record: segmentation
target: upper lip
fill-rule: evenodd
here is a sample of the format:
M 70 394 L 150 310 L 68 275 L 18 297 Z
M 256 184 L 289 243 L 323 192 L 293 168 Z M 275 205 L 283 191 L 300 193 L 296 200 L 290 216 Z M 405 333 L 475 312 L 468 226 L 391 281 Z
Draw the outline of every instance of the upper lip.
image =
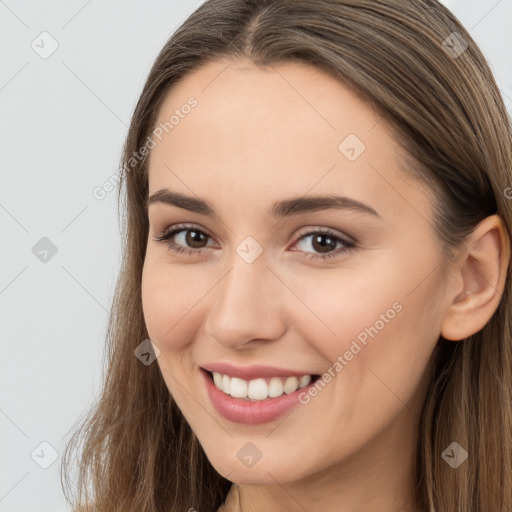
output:
M 276 377 L 287 377 L 291 376 L 300 377 L 306 375 L 316 375 L 307 371 L 299 371 L 276 367 L 257 365 L 245 366 L 245 367 L 226 362 L 214 362 L 203 365 L 202 368 L 211 372 L 215 372 L 233 377 L 236 377 L 247 381 L 259 378 Z

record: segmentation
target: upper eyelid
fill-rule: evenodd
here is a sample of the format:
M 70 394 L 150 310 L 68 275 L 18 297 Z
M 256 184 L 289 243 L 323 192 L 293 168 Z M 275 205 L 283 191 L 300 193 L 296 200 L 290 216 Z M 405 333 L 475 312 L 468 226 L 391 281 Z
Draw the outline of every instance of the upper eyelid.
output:
M 203 233 L 213 240 L 217 239 L 213 236 L 206 230 L 200 227 L 193 225 L 183 225 L 177 224 L 179 225 L 172 225 L 168 227 L 157 233 L 156 237 L 164 237 L 173 233 L 172 237 L 180 232 L 190 230 L 195 230 Z
M 304 236 L 309 236 L 312 234 L 319 232 L 323 232 L 327 234 L 331 234 L 343 240 L 350 242 L 356 243 L 355 239 L 349 235 L 332 228 L 317 226 L 310 226 L 312 227 L 302 228 L 298 231 L 297 238 L 298 240 Z

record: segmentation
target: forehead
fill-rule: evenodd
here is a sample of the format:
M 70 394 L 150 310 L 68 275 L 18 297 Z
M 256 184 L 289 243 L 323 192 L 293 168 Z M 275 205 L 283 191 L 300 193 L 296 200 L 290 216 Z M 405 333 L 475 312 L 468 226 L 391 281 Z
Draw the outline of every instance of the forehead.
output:
M 381 211 L 397 209 L 397 199 L 402 194 L 411 195 L 410 182 L 398 170 L 397 162 L 401 151 L 387 127 L 376 112 L 347 86 L 332 76 L 308 64 L 295 62 L 263 67 L 259 67 L 248 61 L 226 61 L 210 62 L 188 75 L 173 88 L 161 105 L 155 127 L 163 127 L 150 156 L 149 175 L 150 195 L 163 187 L 210 198 L 212 204 L 235 203 L 244 208 L 263 209 L 276 200 L 308 194 L 340 194 L 380 206 Z M 419 197 L 412 200 L 425 201 L 424 189 L 416 190 Z

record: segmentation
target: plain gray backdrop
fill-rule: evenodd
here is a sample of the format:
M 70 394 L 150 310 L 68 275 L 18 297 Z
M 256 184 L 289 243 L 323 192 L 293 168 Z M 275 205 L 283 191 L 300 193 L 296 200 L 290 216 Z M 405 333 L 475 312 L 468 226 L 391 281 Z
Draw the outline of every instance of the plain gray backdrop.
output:
M 60 455 L 74 425 L 100 388 L 106 324 L 120 262 L 120 236 L 115 189 L 98 200 L 92 192 L 117 173 L 120 154 L 129 121 L 152 61 L 171 34 L 202 1 L 132 1 L 81 0 L 57 1 L 0 0 L 0 38 L 2 55 L 0 70 L 0 153 L 1 157 L 0 218 L 3 253 L 0 269 L 1 346 L 0 369 L 0 512 L 59 512 L 71 510 L 61 492 L 59 472 Z M 512 0 L 445 0 L 445 4 L 458 16 L 488 57 L 508 107 L 512 111 Z

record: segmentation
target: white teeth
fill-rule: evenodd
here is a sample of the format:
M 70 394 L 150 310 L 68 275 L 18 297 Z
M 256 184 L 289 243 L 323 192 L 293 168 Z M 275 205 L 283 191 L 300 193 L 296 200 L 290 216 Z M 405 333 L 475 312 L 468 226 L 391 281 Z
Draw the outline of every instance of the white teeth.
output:
M 258 379 L 252 380 L 248 382 L 247 397 L 256 400 L 262 400 L 268 397 L 268 387 L 264 379 L 260 378 Z
M 240 398 L 248 400 L 257 401 L 280 396 L 284 393 L 290 394 L 308 385 L 312 380 L 311 375 L 305 375 L 299 378 L 292 376 L 287 378 L 275 377 L 268 379 L 260 378 L 247 381 L 242 379 L 221 374 L 216 372 L 212 372 L 215 386 L 220 390 L 236 398 Z
M 213 372 L 213 376 L 214 382 L 217 388 L 222 390 L 222 388 L 223 378 L 221 374 L 216 372 Z
M 230 392 L 230 380 L 229 376 L 226 375 L 222 375 L 222 388 L 228 395 Z
M 234 397 L 243 398 L 247 397 L 247 382 L 241 379 L 237 378 L 231 378 L 230 385 L 230 395 Z
M 283 389 L 286 394 L 288 394 L 292 393 L 298 389 L 299 381 L 298 377 L 288 377 L 284 385 Z
M 299 381 L 299 388 L 302 388 L 308 385 L 311 381 L 311 376 L 309 375 L 304 375 L 306 376 L 302 376 Z
M 268 388 L 269 391 L 268 394 L 269 397 L 277 397 L 282 395 L 283 393 L 283 386 L 282 379 L 278 377 L 272 377 L 270 380 Z

